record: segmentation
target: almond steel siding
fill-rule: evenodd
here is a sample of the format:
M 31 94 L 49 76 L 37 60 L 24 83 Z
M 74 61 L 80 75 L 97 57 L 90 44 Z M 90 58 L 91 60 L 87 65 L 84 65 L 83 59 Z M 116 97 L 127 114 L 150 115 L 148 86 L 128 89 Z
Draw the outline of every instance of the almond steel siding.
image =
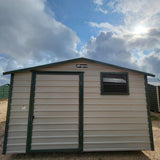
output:
M 144 75 L 143 75 L 129 71 L 128 73 L 129 79 L 129 95 L 100 95 L 100 72 L 125 72 L 125 70 L 117 69 L 110 67 L 92 63 L 86 61 L 82 61 L 78 63 L 87 63 L 89 68 L 83 69 L 76 69 L 76 63 L 65 64 L 55 68 L 50 67 L 42 70 L 52 71 L 53 69 L 59 71 L 67 70 L 70 71 L 84 71 L 84 143 L 84 151 L 105 151 L 118 150 L 150 150 L 150 143 L 148 123 L 148 118 L 147 114 L 145 88 Z
M 35 117 L 33 121 L 32 137 L 31 150 L 36 150 L 57 149 L 63 149 L 78 148 L 79 138 L 78 140 L 79 130 L 79 75 L 53 75 L 41 74 L 36 76 L 35 94 L 34 103 L 34 115 Z M 54 90 L 39 91 L 39 89 L 48 87 Z M 76 88 L 74 92 L 70 91 L 72 87 Z
M 8 132 L 8 136 L 6 149 L 6 153 L 25 153 L 26 148 L 27 130 L 28 115 L 29 105 L 30 94 L 31 76 L 31 72 L 25 72 L 23 73 L 18 73 L 14 75 L 13 84 L 11 101 L 10 108 L 9 127 Z

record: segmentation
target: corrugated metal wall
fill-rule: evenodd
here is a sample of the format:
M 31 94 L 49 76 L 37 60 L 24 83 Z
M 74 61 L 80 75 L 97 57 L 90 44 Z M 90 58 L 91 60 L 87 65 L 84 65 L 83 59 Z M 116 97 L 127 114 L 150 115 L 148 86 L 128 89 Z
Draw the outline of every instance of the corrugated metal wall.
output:
M 121 150 L 141 150 L 150 149 L 149 131 L 147 114 L 146 101 L 145 89 L 144 82 L 144 76 L 140 74 L 129 71 L 129 85 L 130 95 L 100 95 L 100 72 L 125 72 L 125 70 L 117 69 L 110 67 L 96 64 L 85 61 L 78 61 L 81 63 L 87 63 L 89 68 L 83 69 L 77 69 L 76 65 L 78 62 L 61 65 L 54 67 L 46 68 L 40 70 L 47 71 L 84 71 L 84 137 L 84 151 Z M 19 100 L 16 95 L 19 93 L 13 94 L 13 99 L 11 109 L 12 108 L 19 110 L 16 112 L 13 111 L 10 122 L 8 147 L 7 152 L 15 152 L 19 150 L 22 152 L 25 152 L 26 129 L 27 117 L 28 112 L 23 112 L 21 108 L 23 104 L 28 107 L 29 99 L 28 101 L 29 96 L 28 92 L 26 92 L 21 95 L 19 94 L 23 98 L 24 94 L 26 99 Z M 17 88 L 20 84 L 24 87 L 25 82 L 29 85 L 29 81 L 26 81 L 19 83 L 19 80 L 14 82 L 14 90 L 18 90 L 22 92 L 24 90 L 21 88 Z M 17 124 L 12 125 L 16 118 L 12 118 L 18 113 L 18 117 L 26 117 L 19 120 L 17 118 Z M 18 138 L 11 142 L 10 140 L 13 136 L 15 132 L 17 132 L 17 135 L 15 134 Z M 38 139 L 38 133 L 33 136 L 35 137 L 37 136 L 38 141 L 43 141 L 43 138 Z M 30 74 L 26 75 L 27 79 L 31 79 Z M 44 88 L 39 87 L 38 89 L 45 92 Z M 73 88 L 70 88 L 71 94 L 72 95 Z M 40 98 L 39 100 L 39 104 L 43 102 Z M 27 85 L 26 91 L 30 90 Z M 38 94 L 35 96 L 46 96 Z M 20 73 L 20 74 L 23 78 L 24 74 Z M 67 95 L 59 94 L 65 97 Z M 74 103 L 74 100 L 69 101 Z M 65 104 L 60 107 L 65 107 Z M 24 119 L 25 123 L 19 124 L 23 122 Z M 21 130 L 20 132 L 15 131 L 17 130 Z M 59 96 L 58 92 L 56 96 Z M 49 148 L 49 144 L 47 148 Z
M 147 123 L 148 123 L 147 117 L 146 106 L 146 101 L 144 85 L 144 80 L 143 76 L 133 73 L 129 72 L 129 84 L 130 94 L 129 96 L 125 95 L 100 95 L 100 81 L 99 76 L 102 69 L 99 69 L 99 72 L 94 73 L 90 72 L 85 76 L 84 89 L 85 90 L 84 95 L 84 151 L 119 150 L 134 150 L 149 149 L 150 147 L 148 127 Z M 105 71 L 111 72 L 118 70 L 106 69 Z M 92 79 L 92 82 L 87 82 L 87 78 Z M 93 93 L 93 89 L 97 91 Z
M 9 84 L 5 84 L 7 85 L 0 86 L 0 99 L 8 99 L 9 91 Z
M 37 75 L 36 78 L 35 99 L 34 106 L 34 113 L 35 119 L 34 117 L 33 124 L 32 141 L 31 148 L 32 150 L 47 149 L 63 149 L 78 148 L 79 138 L 78 140 L 79 132 L 79 75 L 44 75 Z
M 71 71 L 73 70 L 84 71 L 84 132 L 84 151 L 121 150 L 144 150 L 150 149 L 150 144 L 148 123 L 146 103 L 145 87 L 144 76 L 140 74 L 129 71 L 129 85 L 130 95 L 100 95 L 100 72 L 125 72 L 125 70 L 117 69 L 107 66 L 103 66 L 85 61 L 80 63 L 87 63 L 89 68 L 83 69 L 76 69 L 76 63 L 69 64 L 57 66 L 56 68 L 47 68 L 42 70 L 52 71 L 53 69 L 58 71 L 63 70 L 67 70 Z
M 29 104 L 30 93 L 31 77 L 31 72 L 26 72 L 24 73 L 17 73 L 14 75 L 13 84 L 12 95 L 11 104 L 11 108 L 9 122 L 8 140 L 7 143 L 7 153 L 25 153 L 26 147 L 27 129 L 28 116 Z
M 149 94 L 150 106 L 150 110 L 156 112 L 154 111 L 158 112 L 158 104 L 157 93 L 156 86 L 151 85 L 147 85 L 149 86 Z

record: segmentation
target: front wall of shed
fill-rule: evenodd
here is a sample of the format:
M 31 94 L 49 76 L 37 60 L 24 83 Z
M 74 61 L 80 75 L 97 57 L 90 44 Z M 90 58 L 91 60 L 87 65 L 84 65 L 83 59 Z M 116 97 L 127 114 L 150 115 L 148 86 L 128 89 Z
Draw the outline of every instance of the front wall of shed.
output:
M 115 68 L 101 65 L 85 61 L 76 62 L 60 65 L 59 66 L 42 69 L 39 71 L 84 71 L 84 134 L 84 138 L 83 145 L 84 151 L 90 151 L 131 150 L 150 150 L 150 144 L 148 122 L 146 103 L 144 76 L 140 74 L 133 72 L 129 71 L 129 87 L 130 95 L 100 95 L 100 72 L 127 72 L 124 70 Z M 27 131 L 27 125 L 29 102 L 29 96 L 31 73 L 19 73 L 15 75 L 13 86 L 13 94 L 11 106 L 11 114 L 9 128 L 9 133 L 7 147 L 7 153 L 12 152 L 25 152 Z M 84 69 L 77 69 L 76 66 L 77 63 L 88 63 L 88 68 Z M 21 85 L 26 89 L 19 88 L 19 85 Z M 20 100 L 18 99 L 19 95 L 22 99 Z M 18 112 L 13 111 L 18 109 Z M 14 92 L 17 90 L 18 92 Z M 22 109 L 24 106 L 24 110 Z

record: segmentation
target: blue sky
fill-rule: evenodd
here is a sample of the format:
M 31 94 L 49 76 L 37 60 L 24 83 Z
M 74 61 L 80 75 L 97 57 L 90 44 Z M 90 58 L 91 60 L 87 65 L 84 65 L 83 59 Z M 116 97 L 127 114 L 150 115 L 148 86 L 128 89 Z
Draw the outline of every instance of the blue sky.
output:
M 51 1 L 48 0 L 46 3 L 49 8 L 54 11 L 55 14 L 54 17 L 56 20 L 64 24 L 68 27 L 75 31 L 78 37 L 79 37 L 83 44 L 87 42 L 90 38 L 92 36 L 97 36 L 98 32 L 99 34 L 99 29 L 90 27 L 89 22 L 98 22 L 96 23 L 106 22 L 106 21 L 111 24 L 116 26 L 121 25 L 124 23 L 123 20 L 123 15 L 119 13 L 119 14 L 112 12 L 112 10 L 108 7 L 106 3 L 103 3 L 106 5 L 101 7 L 109 13 L 105 14 L 99 11 L 98 8 L 101 8 L 92 0 L 83 0 L 79 1 L 73 0 L 55 0 Z M 110 1 L 105 1 L 108 2 Z
M 18 0 L 14 1 L 10 0 L 1 0 L 0 3 L 0 70 L 0 85 L 9 82 L 9 76 L 1 76 L 4 71 L 11 70 L 54 62 L 82 56 L 101 61 L 152 73 L 156 74 L 156 77 L 160 77 L 160 7 L 160 0 L 154 0 L 151 4 L 149 0 L 136 0 L 132 1 L 124 0 L 47 0 L 28 0 L 24 1 Z

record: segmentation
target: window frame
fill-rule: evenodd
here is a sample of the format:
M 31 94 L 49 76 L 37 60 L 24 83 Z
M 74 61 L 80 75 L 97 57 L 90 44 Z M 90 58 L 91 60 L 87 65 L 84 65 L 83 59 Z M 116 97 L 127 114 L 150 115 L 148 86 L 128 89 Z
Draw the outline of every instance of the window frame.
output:
M 129 83 L 128 72 L 100 72 L 100 82 L 101 88 L 100 86 L 101 94 L 102 95 L 129 95 Z M 118 75 L 116 74 L 120 75 L 121 74 L 126 75 L 126 80 L 127 92 L 126 93 L 120 92 L 104 92 L 103 89 L 103 75 L 105 74 Z

